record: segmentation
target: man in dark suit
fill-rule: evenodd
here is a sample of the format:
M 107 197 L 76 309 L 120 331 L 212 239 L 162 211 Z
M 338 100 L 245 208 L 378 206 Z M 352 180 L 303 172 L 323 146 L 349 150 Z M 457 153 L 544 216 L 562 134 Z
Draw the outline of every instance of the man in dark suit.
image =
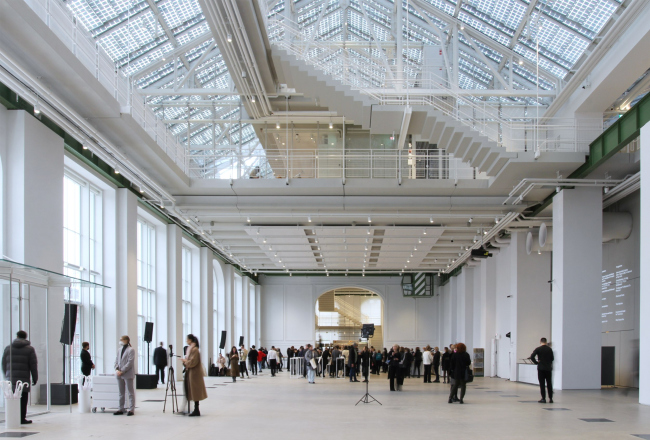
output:
M 159 378 L 163 385 L 165 383 L 164 380 L 165 368 L 168 364 L 167 350 L 163 346 L 163 342 L 160 342 L 160 346 L 154 350 L 153 358 L 153 362 L 156 367 L 156 373 L 157 379 Z
M 358 368 L 358 344 L 354 342 L 354 344 L 349 350 L 348 364 L 349 368 L 349 372 L 350 382 L 359 382 L 356 376 L 356 372 Z
M 540 390 L 542 398 L 538 403 L 547 403 L 546 399 L 545 384 L 548 390 L 549 402 L 553 403 L 552 369 L 553 368 L 554 354 L 552 349 L 547 344 L 547 338 L 541 338 L 540 343 L 541 345 L 535 349 L 529 359 L 535 364 L 537 365 Z

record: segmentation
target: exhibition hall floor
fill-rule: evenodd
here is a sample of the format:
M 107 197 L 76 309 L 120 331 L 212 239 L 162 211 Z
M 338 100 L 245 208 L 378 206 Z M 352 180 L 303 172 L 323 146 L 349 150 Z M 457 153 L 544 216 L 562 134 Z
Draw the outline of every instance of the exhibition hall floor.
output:
M 638 405 L 638 390 L 612 389 L 597 391 L 557 391 L 554 404 L 538 404 L 539 392 L 536 386 L 508 382 L 502 379 L 478 378 L 468 389 L 465 405 L 447 403 L 448 386 L 444 384 L 425 384 L 419 379 L 406 379 L 403 392 L 390 392 L 385 374 L 371 377 L 370 393 L 383 404 L 355 404 L 365 392 L 365 383 L 351 383 L 346 379 L 316 379 L 315 386 L 302 379 L 290 379 L 286 371 L 273 378 L 267 374 L 234 383 L 228 378 L 206 378 L 209 398 L 201 404 L 202 417 L 191 418 L 162 411 L 165 392 L 163 388 L 137 392 L 136 417 L 113 416 L 112 412 L 79 414 L 75 406 L 71 415 L 66 407 L 55 407 L 54 413 L 33 417 L 34 423 L 15 431 L 38 433 L 29 437 L 35 439 L 114 439 L 247 438 L 320 439 L 331 438 L 346 439 L 371 437 L 408 439 L 416 438 L 517 439 L 617 439 L 650 438 L 650 407 Z

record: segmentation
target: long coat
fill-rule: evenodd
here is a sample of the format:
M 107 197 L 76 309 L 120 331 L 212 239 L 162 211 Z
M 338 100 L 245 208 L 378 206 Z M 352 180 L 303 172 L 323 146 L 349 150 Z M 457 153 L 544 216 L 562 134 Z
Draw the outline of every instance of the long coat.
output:
M 30 386 L 25 389 L 29 392 L 33 383 L 35 384 L 38 380 L 38 374 L 37 359 L 35 351 L 28 340 L 24 339 L 15 339 L 11 345 L 11 349 L 8 345 L 4 351 L 2 358 L 2 370 L 6 378 L 11 381 L 14 386 L 17 381 L 27 382 Z
M 191 347 L 187 356 L 187 360 L 185 363 L 186 372 L 185 373 L 187 400 L 192 401 L 199 401 L 207 399 L 207 393 L 204 381 L 203 367 L 200 360 L 200 353 L 198 347 Z
M 231 377 L 238 377 L 240 373 L 239 370 L 239 356 L 236 354 L 231 354 L 229 360 L 230 358 L 230 373 Z

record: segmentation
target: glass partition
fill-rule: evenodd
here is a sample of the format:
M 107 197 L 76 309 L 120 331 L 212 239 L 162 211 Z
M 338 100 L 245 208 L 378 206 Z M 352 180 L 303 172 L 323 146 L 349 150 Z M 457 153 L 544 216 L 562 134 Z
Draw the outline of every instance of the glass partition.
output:
M 69 387 L 70 395 L 80 375 L 79 356 L 81 339 L 93 341 L 100 340 L 102 320 L 98 318 L 94 312 L 94 305 L 101 301 L 105 286 L 36 267 L 0 259 L 0 334 L 3 352 L 14 340 L 18 331 L 23 329 L 28 335 L 28 339 L 36 352 L 38 363 L 38 383 L 30 392 L 28 415 L 33 415 L 49 412 L 52 399 L 62 387 Z M 62 333 L 64 310 L 70 304 L 77 305 L 85 297 L 91 305 L 89 313 L 78 313 L 75 320 L 70 322 L 69 332 L 72 344 L 64 345 L 59 342 Z M 0 397 L 0 420 L 4 420 L 5 401 L 4 395 Z M 72 408 L 68 398 L 66 403 Z M 72 322 L 76 324 L 72 330 Z M 8 351 L 10 357 L 13 351 Z M 3 374 L 2 380 L 7 380 Z M 97 365 L 99 360 L 95 359 Z

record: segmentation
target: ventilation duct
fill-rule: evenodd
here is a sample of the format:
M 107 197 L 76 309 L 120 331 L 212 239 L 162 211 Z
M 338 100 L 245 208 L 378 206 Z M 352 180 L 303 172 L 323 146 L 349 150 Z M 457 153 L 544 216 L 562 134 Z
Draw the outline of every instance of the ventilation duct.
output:
M 604 243 L 614 240 L 622 240 L 626 239 L 631 235 L 633 224 L 632 214 L 628 212 L 603 212 L 603 243 Z

